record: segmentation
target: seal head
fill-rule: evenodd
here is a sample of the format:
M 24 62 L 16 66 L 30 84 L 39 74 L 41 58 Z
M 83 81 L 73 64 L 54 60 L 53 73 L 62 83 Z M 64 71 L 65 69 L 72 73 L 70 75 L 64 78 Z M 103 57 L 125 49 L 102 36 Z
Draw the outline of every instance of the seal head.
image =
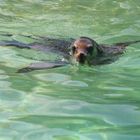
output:
M 94 57 L 96 57 L 98 52 L 98 48 L 97 50 L 98 45 L 95 41 L 87 37 L 81 37 L 77 39 L 71 44 L 71 55 L 73 59 L 77 62 L 81 64 L 91 64 Z

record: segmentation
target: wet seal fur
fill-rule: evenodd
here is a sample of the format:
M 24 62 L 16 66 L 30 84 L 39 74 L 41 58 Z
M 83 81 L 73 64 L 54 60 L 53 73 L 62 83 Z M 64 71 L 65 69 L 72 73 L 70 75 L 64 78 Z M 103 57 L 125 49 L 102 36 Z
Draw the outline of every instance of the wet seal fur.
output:
M 29 72 L 33 70 L 46 69 L 64 66 L 68 64 L 72 64 L 89 65 L 89 66 L 94 65 L 108 64 L 113 62 L 117 60 L 121 54 L 123 54 L 126 47 L 132 44 L 140 42 L 140 40 L 113 44 L 114 45 L 110 45 L 98 44 L 97 42 L 90 38 L 86 37 L 81 37 L 77 39 L 70 39 L 66 40 L 62 39 L 55 39 L 46 37 L 34 36 L 36 37 L 30 36 L 25 36 L 34 39 L 36 42 L 28 44 L 23 43 L 15 40 L 9 41 L 5 40 L 1 42 L 0 43 L 1 46 L 14 46 L 23 49 L 23 48 L 39 50 L 40 51 L 46 52 L 46 53 L 50 51 L 62 55 L 66 61 L 60 60 L 52 62 L 49 62 L 33 63 L 26 67 L 18 70 L 18 72 L 22 73 L 25 72 Z M 1 34 L 10 37 L 13 35 L 11 34 Z M 25 35 L 20 35 L 23 36 Z

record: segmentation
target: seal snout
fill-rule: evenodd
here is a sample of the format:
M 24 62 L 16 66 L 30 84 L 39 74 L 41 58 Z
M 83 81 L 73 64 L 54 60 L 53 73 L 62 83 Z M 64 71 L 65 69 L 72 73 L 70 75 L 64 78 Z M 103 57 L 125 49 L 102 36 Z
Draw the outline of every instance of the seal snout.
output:
M 84 53 L 80 53 L 77 57 L 77 59 L 76 59 L 79 63 L 84 64 L 86 59 L 86 55 Z

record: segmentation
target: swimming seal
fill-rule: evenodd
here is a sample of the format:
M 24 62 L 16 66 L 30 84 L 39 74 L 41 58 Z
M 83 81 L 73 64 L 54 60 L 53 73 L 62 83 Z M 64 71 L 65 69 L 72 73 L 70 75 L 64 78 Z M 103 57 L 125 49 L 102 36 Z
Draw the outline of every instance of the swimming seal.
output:
M 62 39 L 57 39 L 45 37 L 42 37 L 38 36 L 33 38 L 32 36 L 25 36 L 27 37 L 35 39 L 35 42 L 33 43 L 28 44 L 20 42 L 15 40 L 9 41 L 6 40 L 1 42 L 0 43 L 1 46 L 14 46 L 22 49 L 24 48 L 29 49 L 33 49 L 45 52 L 54 52 L 63 56 L 66 61 L 58 60 L 59 61 L 49 62 L 33 63 L 26 67 L 18 70 L 18 72 L 28 72 L 33 70 L 46 69 L 64 66 L 68 64 L 73 64 L 90 65 L 88 66 L 95 65 L 108 64 L 113 62 L 117 60 L 121 54 L 123 54 L 126 47 L 132 44 L 140 42 L 140 40 L 134 41 L 125 42 L 121 43 L 117 43 L 110 45 L 98 44 L 97 42 L 90 38 L 86 37 L 81 37 L 77 39 L 66 39 L 68 40 Z M 12 36 L 12 34 L 5 34 L 5 36 Z

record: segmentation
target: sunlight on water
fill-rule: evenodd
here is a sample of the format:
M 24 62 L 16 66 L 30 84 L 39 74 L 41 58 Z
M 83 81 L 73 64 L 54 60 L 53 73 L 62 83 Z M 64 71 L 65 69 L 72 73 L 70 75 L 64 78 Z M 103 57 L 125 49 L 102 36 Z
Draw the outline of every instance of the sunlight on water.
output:
M 60 84 L 70 86 L 76 86 L 77 87 L 78 86 L 83 87 L 87 87 L 89 86 L 85 83 L 81 81 L 71 80 L 70 81 L 71 77 L 72 76 L 60 74 L 54 73 L 50 73 L 48 74 L 38 74 L 34 76 L 38 78 L 36 79 L 42 80 L 48 82 L 54 82 L 56 84 Z
M 29 73 L 17 73 L 18 69 L 25 67 L 32 63 L 36 62 L 61 59 L 62 57 L 56 54 L 27 49 L 19 49 L 12 46 L 6 47 L 0 46 L 0 140 L 140 140 L 140 97 L 139 93 L 140 89 L 139 85 L 140 81 L 140 53 L 139 43 L 128 47 L 125 53 L 120 57 L 118 61 L 108 65 L 89 67 L 68 66 L 54 69 L 33 71 Z M 26 43 L 32 43 L 35 41 L 27 36 L 32 35 L 32 37 L 38 36 L 44 36 L 56 38 L 75 38 L 81 36 L 88 36 L 100 43 L 112 44 L 110 43 L 136 40 L 140 40 L 140 34 L 139 30 L 140 21 L 139 17 L 140 9 L 140 5 L 139 0 L 129 0 L 125 1 L 121 0 L 67 0 L 20 0 L 0 0 L 0 40 L 17 40 Z M 4 33 L 14 34 L 12 36 L 3 36 Z

